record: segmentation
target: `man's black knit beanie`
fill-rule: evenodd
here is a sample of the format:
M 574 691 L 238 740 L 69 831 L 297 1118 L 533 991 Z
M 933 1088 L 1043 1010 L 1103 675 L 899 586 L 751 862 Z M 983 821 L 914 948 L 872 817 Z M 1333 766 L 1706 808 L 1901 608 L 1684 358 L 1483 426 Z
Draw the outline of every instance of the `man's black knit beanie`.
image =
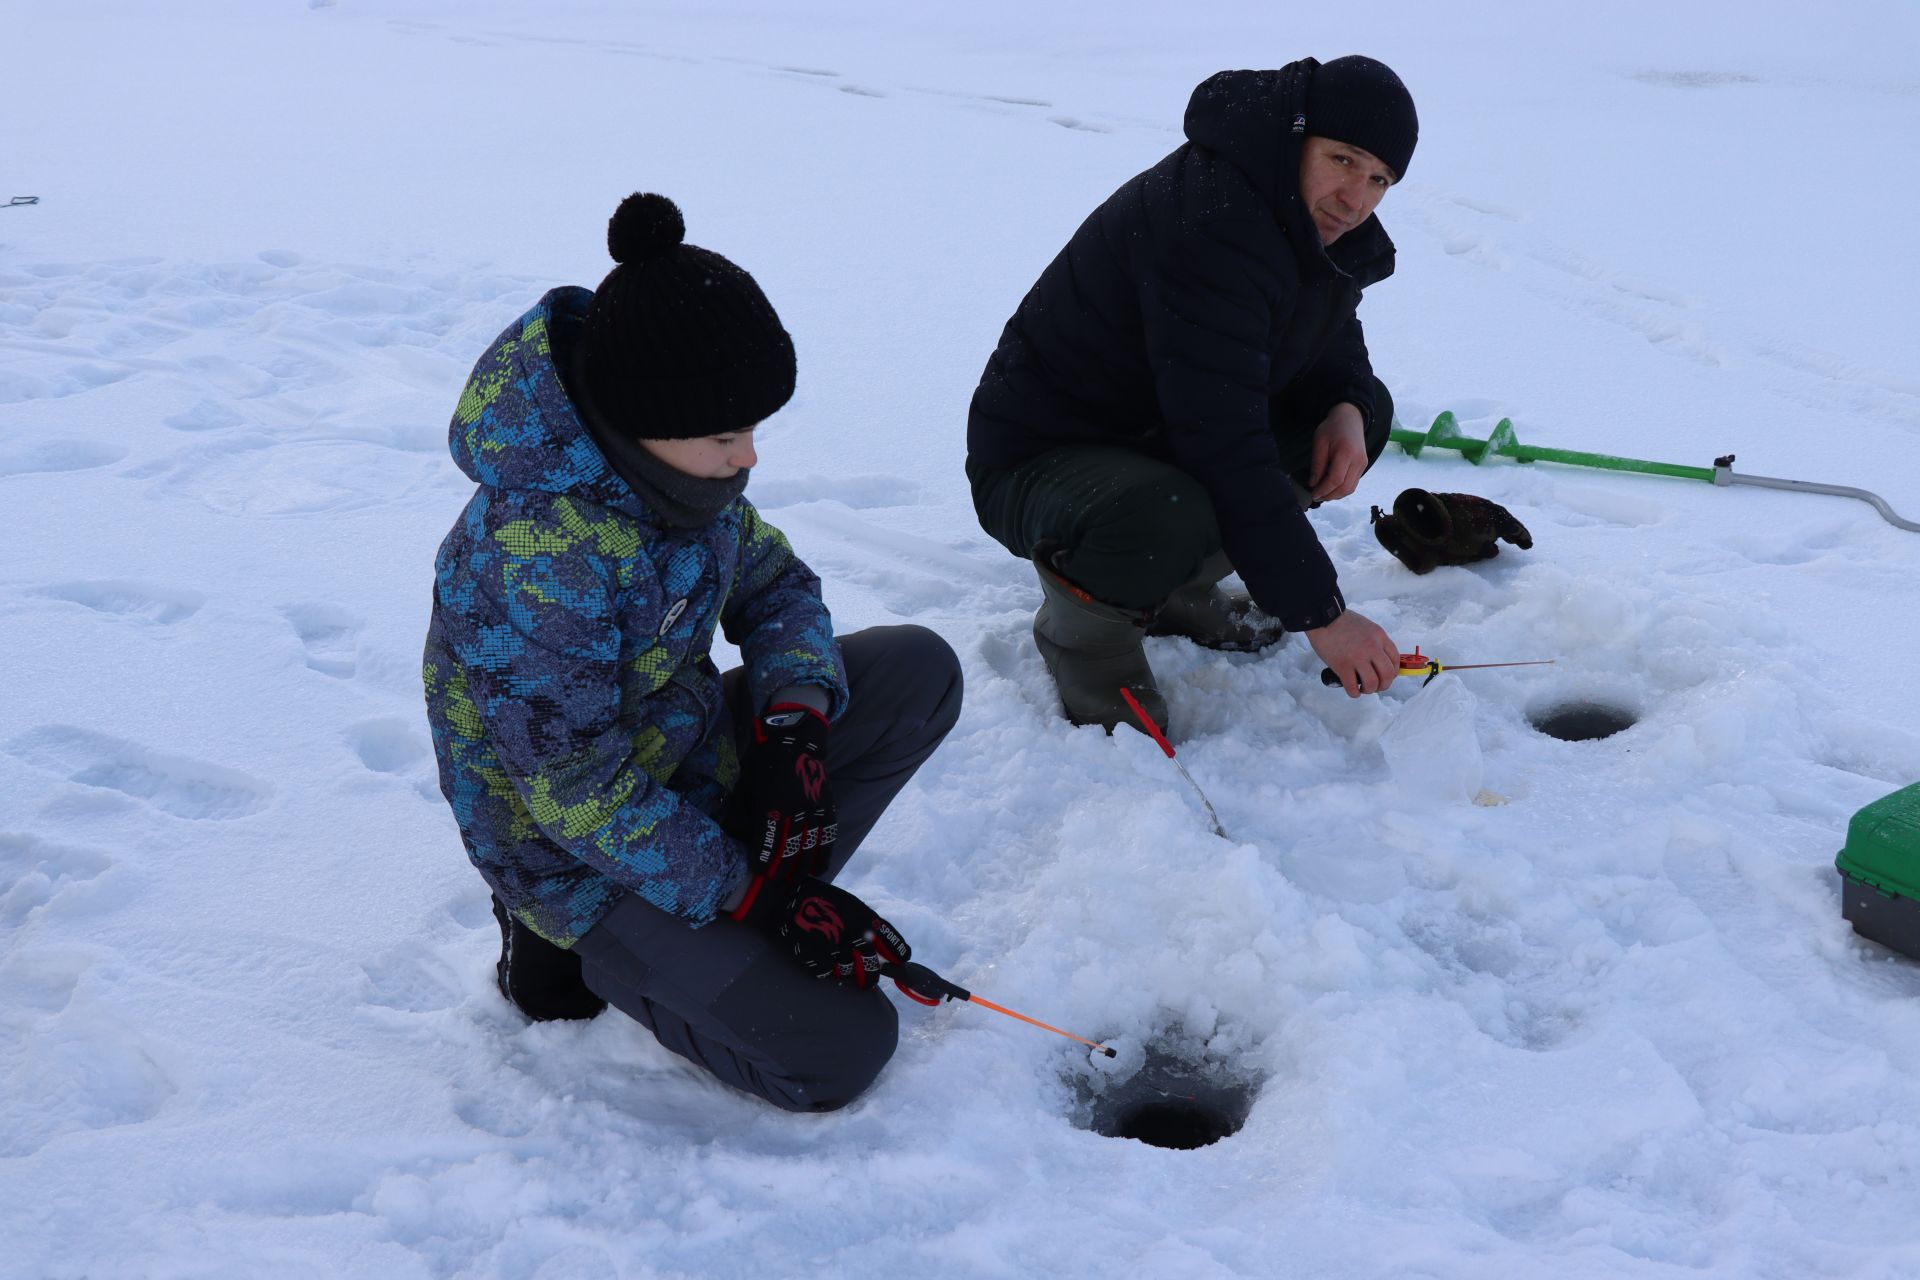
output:
M 773 414 L 792 397 L 797 365 L 791 339 L 753 278 L 727 258 L 684 242 L 685 224 L 677 205 L 662 195 L 634 193 L 623 201 L 609 222 L 608 247 L 617 265 L 596 289 L 587 314 L 583 336 L 585 391 L 609 426 L 637 439 L 689 439 L 748 429 Z
M 1314 73 L 1307 92 L 1305 133 L 1362 147 L 1391 168 L 1397 181 L 1403 178 L 1417 142 L 1418 123 L 1412 98 L 1400 78 L 1384 64 L 1366 56 L 1350 55 L 1321 64 Z

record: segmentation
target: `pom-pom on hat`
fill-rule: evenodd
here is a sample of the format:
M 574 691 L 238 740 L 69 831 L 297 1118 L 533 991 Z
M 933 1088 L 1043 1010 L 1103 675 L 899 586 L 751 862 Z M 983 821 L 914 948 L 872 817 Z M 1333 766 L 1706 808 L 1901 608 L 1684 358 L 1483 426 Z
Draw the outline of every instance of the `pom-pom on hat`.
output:
M 582 333 L 584 391 L 610 427 L 634 438 L 686 439 L 748 429 L 773 414 L 793 396 L 797 367 L 791 339 L 754 278 L 729 260 L 706 249 L 684 243 L 685 223 L 679 208 L 662 194 L 634 193 L 621 202 L 608 226 L 608 248 L 617 264 L 595 291 Z
M 1403 178 L 1417 142 L 1419 124 L 1412 99 L 1402 80 L 1385 64 L 1363 55 L 1350 55 L 1323 63 L 1315 70 L 1307 92 L 1305 133 L 1363 147 L 1393 170 L 1396 182 Z

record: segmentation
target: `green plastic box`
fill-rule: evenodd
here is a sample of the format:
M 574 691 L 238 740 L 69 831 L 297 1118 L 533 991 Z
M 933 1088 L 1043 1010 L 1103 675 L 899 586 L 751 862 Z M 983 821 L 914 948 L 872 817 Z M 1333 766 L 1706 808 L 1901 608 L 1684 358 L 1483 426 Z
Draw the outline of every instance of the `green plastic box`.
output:
M 1860 809 L 1850 821 L 1846 844 L 1835 860 L 1841 878 L 1843 915 L 1860 935 L 1920 960 L 1920 783 L 1893 793 Z

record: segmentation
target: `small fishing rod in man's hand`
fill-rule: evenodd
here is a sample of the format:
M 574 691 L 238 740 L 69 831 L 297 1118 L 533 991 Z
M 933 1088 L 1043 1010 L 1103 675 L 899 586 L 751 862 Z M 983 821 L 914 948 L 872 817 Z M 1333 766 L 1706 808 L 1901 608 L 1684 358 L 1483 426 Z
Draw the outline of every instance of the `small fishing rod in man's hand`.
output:
M 1399 667 L 1396 678 L 1410 676 L 1424 676 L 1423 685 L 1430 682 L 1444 671 L 1453 671 L 1554 664 L 1557 660 L 1543 660 L 1466 664 L 1443 664 L 1422 654 L 1417 644 L 1413 654 L 1399 654 Z M 1327 687 L 1342 687 L 1344 683 L 1340 676 L 1330 668 L 1323 668 L 1320 674 L 1320 682 Z

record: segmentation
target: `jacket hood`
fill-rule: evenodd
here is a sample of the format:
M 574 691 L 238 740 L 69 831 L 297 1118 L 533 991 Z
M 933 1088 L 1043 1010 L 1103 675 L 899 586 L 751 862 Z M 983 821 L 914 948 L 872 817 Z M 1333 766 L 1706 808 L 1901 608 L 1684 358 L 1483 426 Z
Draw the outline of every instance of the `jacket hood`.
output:
M 1221 156 L 1246 176 L 1286 230 L 1302 261 L 1327 261 L 1365 285 L 1392 273 L 1393 247 L 1376 215 L 1339 238 L 1331 248 L 1323 247 L 1299 192 L 1300 159 L 1304 140 L 1307 92 L 1319 62 L 1306 57 L 1275 70 L 1234 70 L 1218 72 L 1196 87 L 1185 114 L 1184 130 L 1189 141 Z
M 614 473 L 586 429 L 560 376 L 556 348 L 583 322 L 592 292 L 568 285 L 551 291 L 496 338 L 474 366 L 450 424 L 449 447 L 457 466 L 476 483 L 497 490 L 536 490 L 568 495 L 640 516 L 649 514 L 630 488 Z

